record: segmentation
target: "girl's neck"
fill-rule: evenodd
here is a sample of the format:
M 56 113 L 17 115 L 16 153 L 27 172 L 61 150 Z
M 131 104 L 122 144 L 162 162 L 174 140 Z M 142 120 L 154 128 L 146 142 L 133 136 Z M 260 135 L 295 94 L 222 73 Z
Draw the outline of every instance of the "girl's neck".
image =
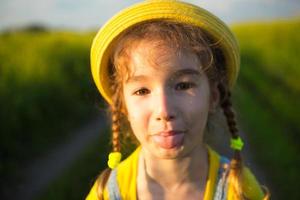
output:
M 205 185 L 207 177 L 208 171 L 208 154 L 207 149 L 204 145 L 200 145 L 192 151 L 190 155 L 182 158 L 174 159 L 161 159 L 150 155 L 146 150 L 142 149 L 139 163 L 140 168 L 139 172 L 143 173 L 148 183 L 154 182 L 159 185 L 163 188 L 167 190 L 171 190 L 175 191 L 183 185 L 185 186 L 190 185 L 195 185 L 199 189 L 201 185 Z

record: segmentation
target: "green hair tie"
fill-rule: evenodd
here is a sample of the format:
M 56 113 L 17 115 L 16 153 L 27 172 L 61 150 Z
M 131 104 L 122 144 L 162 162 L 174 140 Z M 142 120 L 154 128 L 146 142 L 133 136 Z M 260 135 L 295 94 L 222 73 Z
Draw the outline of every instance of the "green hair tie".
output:
M 241 138 L 239 137 L 235 138 L 231 138 L 230 141 L 230 146 L 232 149 L 241 151 L 242 149 L 244 144 Z
M 121 160 L 122 156 L 123 155 L 119 152 L 111 152 L 109 155 L 109 159 L 107 163 L 109 167 L 109 168 L 113 169 L 117 167 Z

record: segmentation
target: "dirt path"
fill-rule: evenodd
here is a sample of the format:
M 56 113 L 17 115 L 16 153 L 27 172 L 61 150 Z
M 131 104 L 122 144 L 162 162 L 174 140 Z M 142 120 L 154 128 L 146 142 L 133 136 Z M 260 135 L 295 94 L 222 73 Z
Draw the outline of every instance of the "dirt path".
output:
M 99 116 L 82 128 L 74 133 L 70 139 L 64 144 L 59 145 L 49 153 L 41 158 L 36 160 L 29 166 L 25 167 L 23 174 L 25 174 L 24 179 L 20 184 L 17 189 L 16 195 L 14 199 L 31 200 L 38 196 L 41 192 L 45 190 L 49 184 L 63 173 L 76 159 L 87 146 L 94 140 L 99 138 L 101 130 L 107 125 L 107 122 L 103 120 L 104 118 L 103 116 Z

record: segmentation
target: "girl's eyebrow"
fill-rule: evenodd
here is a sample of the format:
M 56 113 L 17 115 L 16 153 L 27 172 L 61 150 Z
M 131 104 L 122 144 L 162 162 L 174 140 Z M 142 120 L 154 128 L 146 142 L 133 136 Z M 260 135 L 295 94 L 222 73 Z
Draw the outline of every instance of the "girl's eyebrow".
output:
M 147 76 L 143 75 L 139 75 L 137 76 L 133 76 L 129 78 L 126 82 L 127 83 L 137 82 L 146 80 L 147 78 Z

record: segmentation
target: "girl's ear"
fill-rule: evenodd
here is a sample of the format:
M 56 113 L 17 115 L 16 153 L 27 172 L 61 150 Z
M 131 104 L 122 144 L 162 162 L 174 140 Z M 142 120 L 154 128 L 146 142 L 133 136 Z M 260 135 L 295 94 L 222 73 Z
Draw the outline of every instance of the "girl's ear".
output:
M 212 84 L 211 83 L 210 92 L 210 105 L 209 112 L 211 113 L 215 113 L 216 109 L 219 104 L 220 100 L 220 93 L 218 88 L 218 84 L 216 82 Z

